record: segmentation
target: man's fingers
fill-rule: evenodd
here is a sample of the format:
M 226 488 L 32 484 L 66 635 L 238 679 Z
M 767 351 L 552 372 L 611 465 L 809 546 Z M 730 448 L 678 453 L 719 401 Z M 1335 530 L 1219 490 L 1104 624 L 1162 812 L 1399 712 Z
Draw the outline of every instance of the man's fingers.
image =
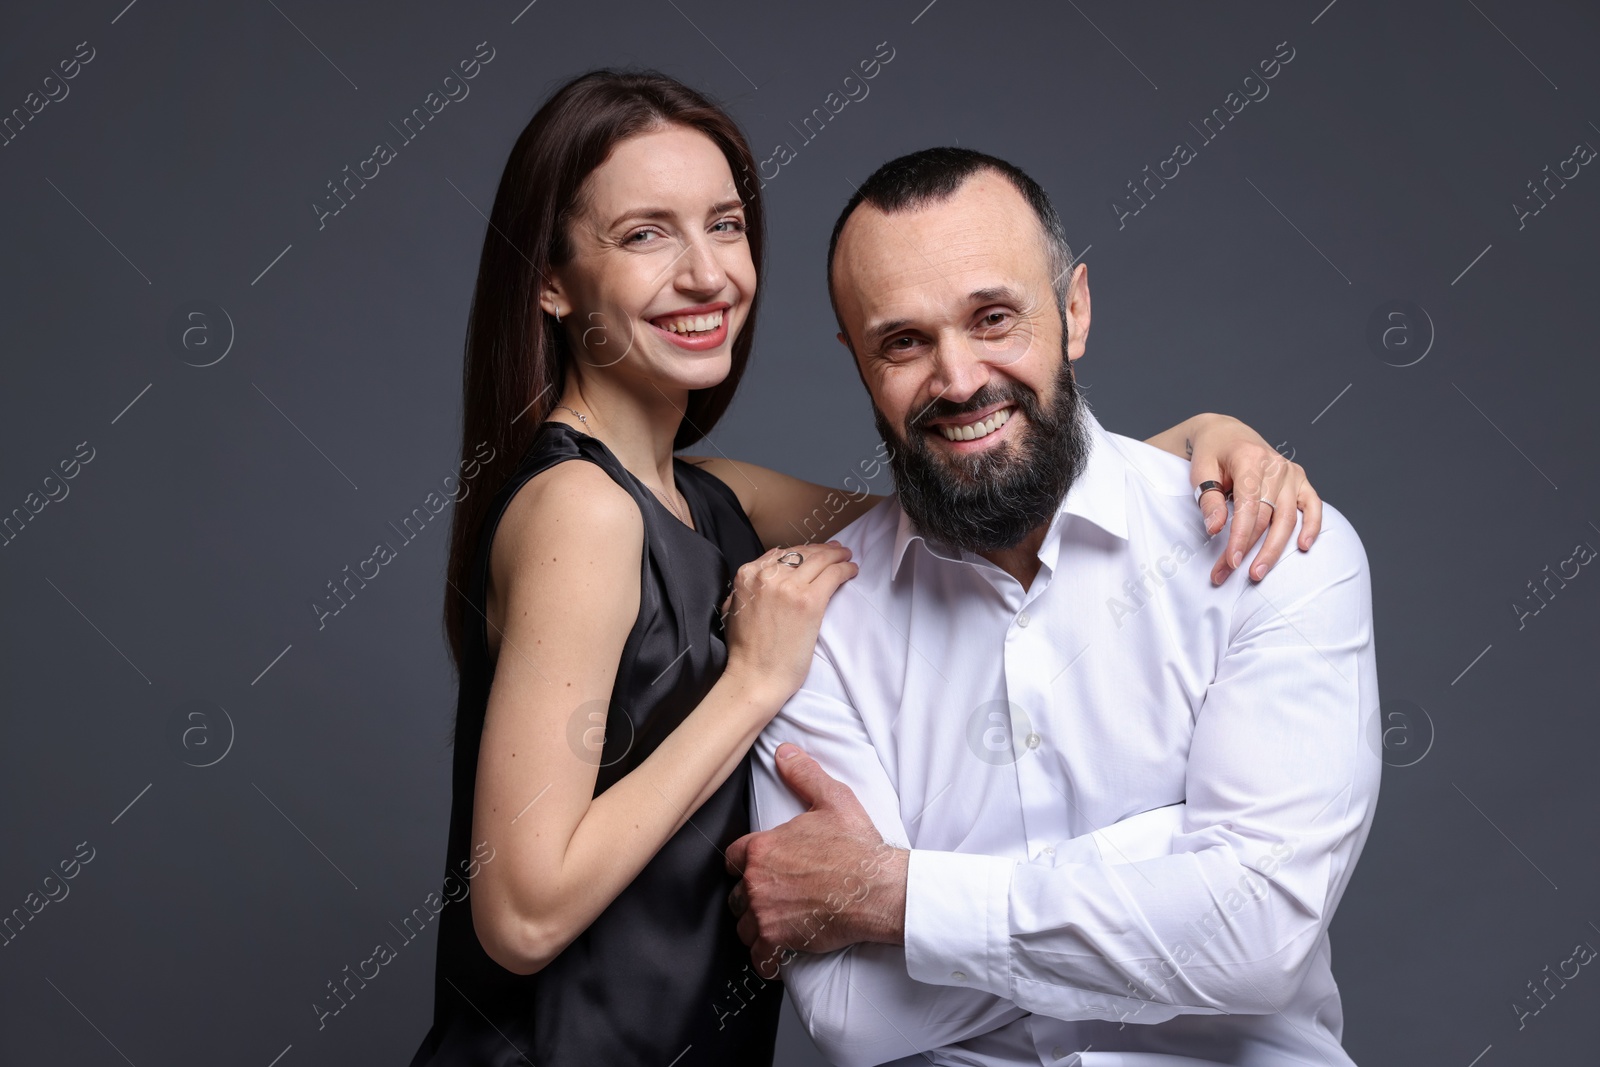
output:
M 784 742 L 778 746 L 775 763 L 780 777 L 809 809 L 832 807 L 834 788 L 839 783 L 826 773 L 814 759 L 797 746 L 789 742 Z
M 725 852 L 725 867 L 728 873 L 742 878 L 747 862 L 747 857 L 750 840 L 754 837 L 754 833 L 743 836 L 735 840 Z
M 742 942 L 751 947 L 754 952 L 758 931 L 758 925 L 755 915 L 747 910 L 739 919 L 736 925 L 736 930 Z

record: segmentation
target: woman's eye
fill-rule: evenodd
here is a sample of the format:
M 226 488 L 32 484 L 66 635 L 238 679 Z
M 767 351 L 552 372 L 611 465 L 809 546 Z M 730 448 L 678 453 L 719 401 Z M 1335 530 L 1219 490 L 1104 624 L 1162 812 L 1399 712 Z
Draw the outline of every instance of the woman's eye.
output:
M 744 232 L 745 226 L 744 221 L 737 219 L 724 219 L 713 225 L 713 230 L 724 233 L 740 233 Z
M 636 245 L 646 243 L 650 243 L 651 239 L 659 236 L 655 231 L 649 230 L 642 230 L 630 235 L 624 239 L 624 243 Z

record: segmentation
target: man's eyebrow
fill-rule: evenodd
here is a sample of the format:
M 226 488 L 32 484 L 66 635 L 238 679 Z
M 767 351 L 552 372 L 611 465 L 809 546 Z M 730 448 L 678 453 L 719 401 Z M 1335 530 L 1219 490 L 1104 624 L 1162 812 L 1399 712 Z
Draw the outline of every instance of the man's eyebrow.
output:
M 623 222 L 631 220 L 652 221 L 665 221 L 676 217 L 675 211 L 662 207 L 647 207 L 627 210 L 617 216 L 610 224 L 609 228 L 614 228 Z M 708 209 L 708 216 L 721 214 L 745 207 L 740 199 L 732 199 L 719 202 Z
M 901 318 L 880 323 L 869 328 L 866 332 L 865 339 L 869 346 L 874 346 L 889 336 L 899 332 L 912 325 L 912 319 Z
M 1020 292 L 1008 286 L 1000 286 L 976 290 L 969 294 L 969 298 L 974 304 L 997 303 L 1006 303 L 1021 307 L 1026 302 Z
M 969 294 L 969 301 L 975 305 L 994 303 L 1005 303 L 1019 307 L 1027 303 L 1019 291 L 1009 286 L 998 286 L 975 290 Z M 865 331 L 865 338 L 868 345 L 876 345 L 889 336 L 900 332 L 914 325 L 913 320 L 906 318 L 899 318 L 876 324 Z

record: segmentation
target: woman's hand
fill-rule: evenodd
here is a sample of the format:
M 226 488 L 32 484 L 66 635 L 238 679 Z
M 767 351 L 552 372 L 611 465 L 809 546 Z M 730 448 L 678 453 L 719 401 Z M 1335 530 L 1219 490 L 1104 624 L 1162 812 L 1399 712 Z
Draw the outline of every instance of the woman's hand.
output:
M 1277 563 L 1294 529 L 1298 512 L 1305 512 L 1297 545 L 1302 552 L 1310 548 L 1320 530 L 1322 503 L 1300 465 L 1283 457 L 1249 426 L 1231 416 L 1208 414 L 1196 418 L 1189 442 L 1192 446 L 1191 482 L 1197 489 L 1204 481 L 1219 481 L 1223 491 L 1207 490 L 1198 498 L 1208 536 L 1219 532 L 1227 518 L 1226 493 L 1232 493 L 1233 520 L 1225 549 L 1212 571 L 1213 584 L 1219 584 L 1242 564 L 1244 552 L 1266 535 L 1250 569 L 1251 580 L 1259 580 Z
M 732 591 L 722 605 L 729 654 L 725 674 L 773 697 L 773 713 L 805 682 L 824 609 L 840 586 L 859 571 L 848 549 L 833 542 L 772 549 L 738 569 Z M 780 561 L 793 559 L 800 557 L 798 567 Z

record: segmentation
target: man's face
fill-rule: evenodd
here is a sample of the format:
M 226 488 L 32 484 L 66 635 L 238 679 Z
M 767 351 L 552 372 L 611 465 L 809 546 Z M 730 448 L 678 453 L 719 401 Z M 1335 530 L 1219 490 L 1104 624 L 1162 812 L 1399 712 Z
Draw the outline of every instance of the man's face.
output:
M 1089 443 L 1070 363 L 1082 355 L 1090 318 L 1085 265 L 1075 266 L 1064 321 L 1058 309 L 1044 231 L 1029 205 L 1005 177 L 981 170 L 945 201 L 890 216 L 865 203 L 847 221 L 836 251 L 834 286 L 842 323 L 872 400 L 879 431 L 893 451 L 892 464 L 901 505 L 922 533 L 977 552 L 1008 548 L 1048 522 L 1086 459 Z

